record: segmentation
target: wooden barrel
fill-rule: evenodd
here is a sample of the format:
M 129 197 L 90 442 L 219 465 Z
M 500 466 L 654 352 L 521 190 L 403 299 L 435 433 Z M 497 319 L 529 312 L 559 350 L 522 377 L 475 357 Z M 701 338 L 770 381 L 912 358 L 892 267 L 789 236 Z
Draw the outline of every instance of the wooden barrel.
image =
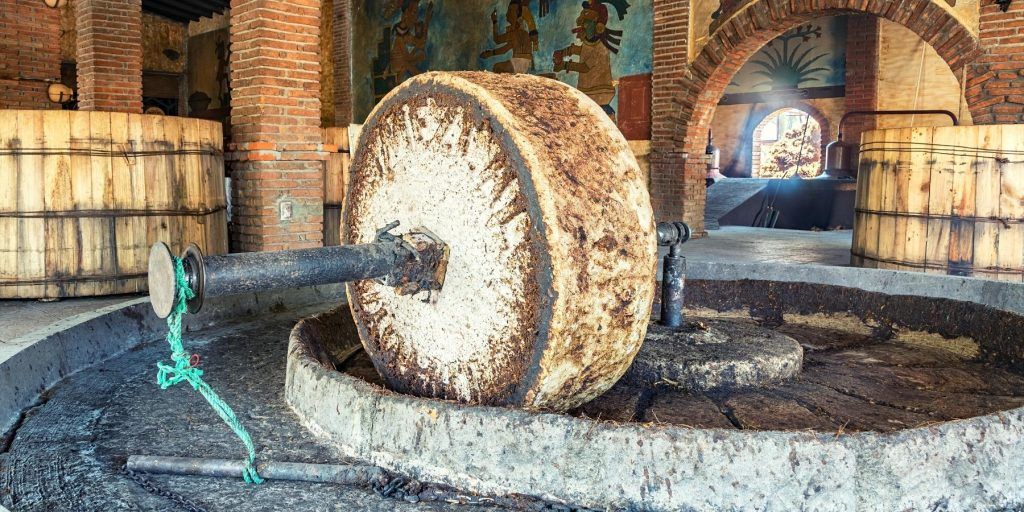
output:
M 341 244 L 341 214 L 344 203 L 344 198 L 350 161 L 350 152 L 349 131 L 348 127 L 330 127 L 323 129 L 323 140 L 325 145 L 332 145 L 337 147 L 337 151 L 329 154 L 325 168 L 323 225 L 325 246 L 335 246 Z
M 221 130 L 220 123 L 186 118 L 103 112 L 0 110 L 0 298 L 52 298 L 144 292 L 149 247 L 157 241 L 168 243 L 175 251 L 183 250 L 183 244 L 194 241 L 209 255 L 227 252 L 226 204 Z
M 856 266 L 969 276 L 1020 282 L 1024 279 L 1024 125 L 988 125 L 982 126 L 921 127 L 868 131 L 862 137 L 851 264 Z

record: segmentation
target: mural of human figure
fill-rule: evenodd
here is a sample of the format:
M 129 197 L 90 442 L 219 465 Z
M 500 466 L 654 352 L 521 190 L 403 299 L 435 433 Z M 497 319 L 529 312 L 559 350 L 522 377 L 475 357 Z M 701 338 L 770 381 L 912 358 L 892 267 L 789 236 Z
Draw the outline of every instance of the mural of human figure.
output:
M 555 71 L 574 72 L 578 74 L 577 88 L 600 105 L 613 118 L 615 113 L 611 105 L 616 93 L 611 66 L 611 56 L 618 53 L 621 42 L 622 31 L 608 28 L 609 14 L 607 3 L 615 8 L 620 20 L 624 19 L 629 5 L 628 0 L 587 0 L 582 3 L 582 9 L 576 21 L 576 26 L 573 31 L 578 41 L 567 47 L 554 52 L 553 57 Z
M 500 73 L 528 73 L 533 63 L 533 53 L 539 49 L 538 33 L 535 20 L 530 9 L 530 0 L 510 0 L 506 12 L 506 19 L 507 25 L 504 32 L 499 32 L 497 11 L 492 11 L 491 15 L 492 31 L 494 43 L 500 45 L 495 48 L 484 51 L 480 55 L 481 60 L 509 53 L 513 55 L 508 59 L 494 64 L 493 71 Z
M 421 72 L 420 66 L 426 61 L 427 57 L 425 49 L 430 21 L 432 16 L 433 2 L 428 4 L 423 19 L 419 19 L 420 0 L 403 0 L 400 20 L 392 28 L 393 38 L 389 62 L 391 74 L 395 76 L 398 83 Z

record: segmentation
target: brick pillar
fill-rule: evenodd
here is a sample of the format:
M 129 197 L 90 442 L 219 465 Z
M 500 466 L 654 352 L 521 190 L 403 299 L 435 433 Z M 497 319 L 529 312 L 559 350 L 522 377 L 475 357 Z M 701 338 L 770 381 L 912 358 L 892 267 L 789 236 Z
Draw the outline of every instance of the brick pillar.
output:
M 979 33 L 980 41 L 984 54 L 968 67 L 968 77 L 965 94 L 975 124 L 1014 123 L 1024 123 L 1024 4 L 1020 0 L 1010 3 L 1008 12 L 1002 12 L 1001 7 L 993 2 L 983 2 L 980 8 Z
M 48 7 L 40 0 L 3 0 L 3 5 L 0 9 L 0 109 L 55 109 L 61 107 L 48 101 L 47 90 L 50 83 L 60 81 L 60 50 L 57 44 L 60 34 L 60 10 Z
M 81 110 L 111 111 L 140 113 L 142 109 L 142 13 L 141 0 L 77 0 L 75 4 L 77 37 L 77 75 L 79 106 Z
M 699 191 L 698 197 L 688 194 L 684 186 L 686 172 L 684 167 L 685 157 L 683 142 L 674 136 L 680 123 L 687 121 L 678 118 L 678 107 L 675 103 L 688 67 L 689 0 L 653 0 L 653 41 L 651 131 L 651 164 L 650 191 L 655 214 L 657 220 L 677 220 L 683 218 L 690 222 L 696 219 L 685 212 L 699 208 L 703 218 L 703 190 Z
M 320 126 L 320 0 L 231 0 L 231 143 L 229 147 L 233 182 L 234 228 L 231 234 L 234 249 L 244 251 L 278 250 L 322 246 L 324 151 Z
M 334 0 L 333 7 L 334 20 L 332 38 L 333 38 L 334 96 L 335 126 L 346 126 L 352 123 L 351 74 L 351 0 Z
M 877 98 L 879 69 L 878 62 L 880 39 L 880 19 L 871 15 L 849 15 L 846 51 L 846 64 L 845 107 L 846 111 L 877 109 Z M 844 124 L 843 140 L 850 143 L 859 144 L 862 132 L 874 129 L 877 125 L 876 118 L 866 116 L 854 118 Z M 857 162 L 855 153 L 853 162 Z

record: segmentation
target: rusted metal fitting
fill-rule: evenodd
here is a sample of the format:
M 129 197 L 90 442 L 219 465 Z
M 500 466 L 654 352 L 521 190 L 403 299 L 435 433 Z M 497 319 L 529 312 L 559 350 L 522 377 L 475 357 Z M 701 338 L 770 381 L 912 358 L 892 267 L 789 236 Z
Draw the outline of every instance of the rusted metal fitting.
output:
M 449 247 L 441 239 L 425 228 L 416 228 L 401 236 L 396 236 L 386 232 L 397 226 L 396 222 L 378 234 L 378 243 L 394 243 L 398 254 L 404 253 L 405 257 L 397 263 L 393 271 L 377 280 L 382 284 L 397 288 L 400 295 L 413 295 L 425 291 L 429 292 L 440 290 L 444 282 L 449 256 Z
M 683 310 L 686 261 L 681 252 L 682 245 L 691 238 L 691 228 L 685 222 L 665 222 L 657 224 L 658 245 L 671 248 L 663 261 L 660 323 L 668 327 L 679 328 L 684 325 Z

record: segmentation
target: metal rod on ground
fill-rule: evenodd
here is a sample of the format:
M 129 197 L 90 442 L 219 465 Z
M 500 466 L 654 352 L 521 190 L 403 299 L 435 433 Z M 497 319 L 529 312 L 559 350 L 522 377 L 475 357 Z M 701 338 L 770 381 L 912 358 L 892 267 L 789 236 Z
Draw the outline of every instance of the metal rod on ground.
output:
M 682 327 L 684 322 L 683 315 L 684 296 L 686 261 L 681 252 L 682 246 L 691 237 L 691 231 L 688 225 L 682 222 L 658 223 L 657 228 L 659 245 L 669 247 L 669 252 L 665 257 L 663 261 L 661 306 L 660 324 L 670 327 Z
M 258 473 L 263 477 L 272 480 L 281 480 L 354 485 L 365 485 L 384 481 L 388 476 L 384 470 L 375 466 L 298 463 L 268 461 L 257 464 Z M 127 469 L 136 472 L 154 474 L 213 477 L 239 478 L 245 466 L 245 461 L 237 460 L 133 455 L 128 458 Z

